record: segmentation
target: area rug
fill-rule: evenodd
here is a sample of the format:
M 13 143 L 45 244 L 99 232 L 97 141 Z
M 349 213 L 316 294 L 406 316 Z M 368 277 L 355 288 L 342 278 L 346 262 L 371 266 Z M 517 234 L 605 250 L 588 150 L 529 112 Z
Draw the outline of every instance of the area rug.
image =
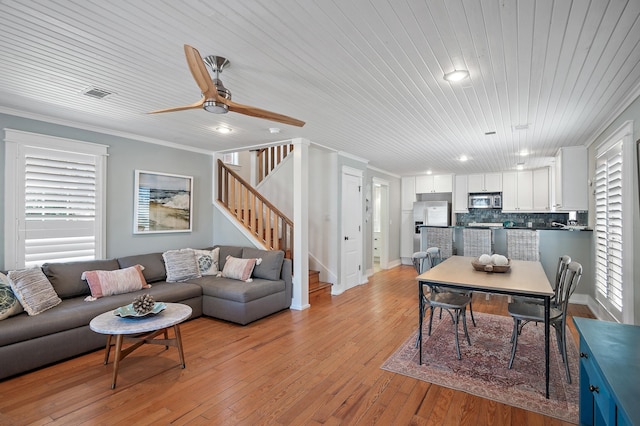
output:
M 449 316 L 444 312 L 441 320 L 434 317 L 432 336 L 427 336 L 428 318 L 425 322 L 423 340 L 423 365 L 418 365 L 419 353 L 415 346 L 417 331 L 403 343 L 399 349 L 382 365 L 382 369 L 457 390 L 573 423 L 578 423 L 578 404 L 579 360 L 577 348 L 568 330 L 567 347 L 572 384 L 567 384 L 562 357 L 557 348 L 555 333 L 551 328 L 550 353 L 550 399 L 545 399 L 544 328 L 542 324 L 527 324 L 519 337 L 517 351 L 512 370 L 508 368 L 511 346 L 510 339 L 513 323 L 512 317 L 475 313 L 477 327 L 473 327 L 469 321 L 469 333 L 472 345 L 468 345 L 460 325 L 460 344 L 462 360 L 456 358 L 453 325 Z

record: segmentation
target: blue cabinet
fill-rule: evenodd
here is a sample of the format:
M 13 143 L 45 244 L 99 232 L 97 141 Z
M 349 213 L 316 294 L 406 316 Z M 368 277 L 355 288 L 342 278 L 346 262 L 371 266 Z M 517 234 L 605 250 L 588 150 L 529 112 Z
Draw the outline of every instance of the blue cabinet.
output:
M 638 401 L 640 394 L 640 327 L 590 319 L 573 317 L 573 319 L 580 336 L 580 425 L 640 425 L 640 405 Z

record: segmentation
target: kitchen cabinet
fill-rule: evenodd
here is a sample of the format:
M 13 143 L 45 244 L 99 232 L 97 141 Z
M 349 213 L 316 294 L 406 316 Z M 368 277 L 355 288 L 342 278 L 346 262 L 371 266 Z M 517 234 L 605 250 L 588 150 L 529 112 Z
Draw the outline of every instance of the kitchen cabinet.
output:
M 503 172 L 502 212 L 510 212 L 533 211 L 533 172 L 530 170 L 523 170 L 525 171 Z
M 551 209 L 550 182 L 550 168 L 548 167 L 533 170 L 533 210 L 539 212 L 549 212 Z
M 452 192 L 453 188 L 453 175 L 420 175 L 415 177 L 415 189 L 416 193 L 443 193 Z
M 468 175 L 456 175 L 454 179 L 453 204 L 453 209 L 455 213 L 468 213 Z
M 501 192 L 503 187 L 502 184 L 502 173 L 489 173 L 485 174 L 476 174 L 468 175 L 468 193 L 493 192 Z
M 401 210 L 413 210 L 413 204 L 416 200 L 416 192 L 415 177 L 401 177 Z
M 574 317 L 573 319 L 580 336 L 579 422 L 582 425 L 640 425 L 640 405 L 637 401 L 637 397 L 640 392 L 640 386 L 637 379 L 640 375 L 640 327 L 636 326 L 592 319 Z
M 582 146 L 577 146 L 573 147 L 564 147 L 559 150 L 555 158 L 555 186 L 554 209 L 557 211 L 584 211 L 588 210 L 588 157 L 587 148 Z

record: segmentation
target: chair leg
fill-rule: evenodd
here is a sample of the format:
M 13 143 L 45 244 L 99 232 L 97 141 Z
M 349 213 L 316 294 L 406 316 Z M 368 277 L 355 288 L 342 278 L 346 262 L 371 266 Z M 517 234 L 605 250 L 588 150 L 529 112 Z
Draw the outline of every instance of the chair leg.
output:
M 517 346 L 518 334 L 519 321 L 518 320 L 514 318 L 514 327 L 512 335 L 512 348 L 511 355 L 509 363 L 508 368 L 511 369 L 515 356 Z
M 473 326 L 476 327 L 476 323 L 474 318 L 472 305 L 472 301 L 470 301 L 469 304 L 469 310 L 471 317 Z M 471 296 L 472 298 L 472 293 Z
M 566 326 L 563 321 L 562 325 L 563 329 L 561 334 L 562 336 L 562 355 L 565 367 L 565 368 L 567 383 L 571 384 L 571 377 L 569 367 L 567 351 L 566 346 Z
M 429 337 L 431 334 L 432 329 L 433 311 L 433 307 L 431 307 L 430 312 L 429 324 L 428 333 Z
M 452 316 L 453 321 L 454 319 L 454 326 L 455 342 L 457 355 L 457 359 L 460 360 L 461 358 L 461 354 L 460 350 L 459 341 L 458 331 L 459 313 L 457 309 L 455 313 L 456 314 L 455 316 L 449 312 Z
M 466 308 L 462 308 L 464 309 L 461 309 L 461 313 L 463 322 L 463 327 L 467 341 L 470 347 L 471 343 L 470 338 L 468 332 L 466 320 Z

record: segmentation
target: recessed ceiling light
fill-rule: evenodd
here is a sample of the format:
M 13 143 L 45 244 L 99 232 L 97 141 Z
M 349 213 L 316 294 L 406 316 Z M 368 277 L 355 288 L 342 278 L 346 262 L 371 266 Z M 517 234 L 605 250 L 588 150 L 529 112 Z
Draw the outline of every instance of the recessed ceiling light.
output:
M 428 169 L 426 173 L 428 174 L 426 175 L 431 175 L 433 173 L 432 170 Z
M 447 81 L 451 82 L 455 82 L 463 80 L 469 77 L 469 71 L 467 70 L 461 69 L 463 70 L 455 70 L 451 72 L 445 74 L 443 78 Z
M 219 126 L 221 127 L 216 127 L 216 132 L 223 134 L 227 134 L 233 131 L 231 129 L 227 127 Z
M 273 128 L 269 128 L 269 132 L 272 134 L 276 134 L 280 133 L 280 128 L 272 127 Z
M 524 163 L 522 162 L 518 163 L 517 162 L 516 169 L 519 170 L 523 170 L 524 168 Z
M 468 157 L 466 155 L 462 155 L 459 157 L 459 161 L 463 162 L 468 161 Z
M 529 128 L 529 124 L 521 124 L 513 126 L 513 130 L 527 130 Z
M 528 150 L 524 149 L 519 152 L 519 155 L 525 157 L 523 156 L 528 156 L 529 154 Z

